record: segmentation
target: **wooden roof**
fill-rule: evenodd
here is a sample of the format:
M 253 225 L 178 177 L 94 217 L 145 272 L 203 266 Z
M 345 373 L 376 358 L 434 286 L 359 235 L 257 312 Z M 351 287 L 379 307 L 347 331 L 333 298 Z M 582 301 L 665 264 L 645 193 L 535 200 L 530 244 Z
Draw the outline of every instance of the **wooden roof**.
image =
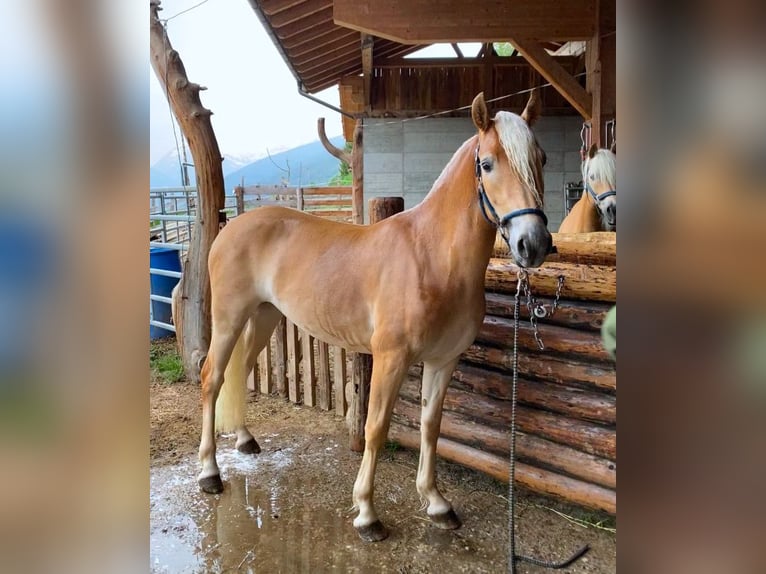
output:
M 307 92 L 315 93 L 339 83 L 342 77 L 362 74 L 361 32 L 336 25 L 333 20 L 333 0 L 249 0 L 253 8 L 291 71 Z M 375 37 L 373 50 L 376 59 L 408 55 L 420 49 L 425 45 L 406 45 Z

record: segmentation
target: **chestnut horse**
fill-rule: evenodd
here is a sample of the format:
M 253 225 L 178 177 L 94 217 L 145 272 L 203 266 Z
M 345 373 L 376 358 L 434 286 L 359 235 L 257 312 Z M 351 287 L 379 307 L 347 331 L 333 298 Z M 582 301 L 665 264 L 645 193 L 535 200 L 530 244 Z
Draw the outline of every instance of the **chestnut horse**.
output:
M 540 266 L 551 249 L 552 240 L 542 208 L 542 151 L 529 127 L 539 115 L 538 98 L 533 94 L 521 116 L 503 111 L 491 119 L 482 93 L 473 100 L 471 115 L 478 132 L 460 147 L 423 201 L 415 207 L 370 226 L 339 223 L 282 207 L 263 207 L 238 216 L 221 231 L 210 250 L 209 267 L 212 297 L 212 341 L 202 369 L 202 426 L 199 485 L 204 492 L 219 493 L 223 488 L 215 456 L 215 430 L 236 431 L 236 447 L 244 453 L 257 453 L 261 449 L 244 424 L 245 378 L 282 315 L 319 340 L 354 351 L 374 355 L 363 459 L 353 490 L 354 507 L 359 511 L 353 523 L 363 541 L 378 541 L 388 536 L 373 506 L 374 478 L 378 452 L 384 444 L 397 394 L 411 364 L 423 361 L 421 434 L 422 442 L 416 486 L 431 519 L 439 528 L 457 529 L 461 522 L 435 485 L 435 458 L 444 396 L 459 357 L 474 340 L 485 314 L 484 280 L 497 231 L 506 239 L 515 262 L 524 267 Z
M 616 156 L 613 150 L 600 149 L 594 144 L 589 150 L 582 169 L 584 189 L 581 197 L 561 223 L 558 233 L 579 233 L 616 230 Z

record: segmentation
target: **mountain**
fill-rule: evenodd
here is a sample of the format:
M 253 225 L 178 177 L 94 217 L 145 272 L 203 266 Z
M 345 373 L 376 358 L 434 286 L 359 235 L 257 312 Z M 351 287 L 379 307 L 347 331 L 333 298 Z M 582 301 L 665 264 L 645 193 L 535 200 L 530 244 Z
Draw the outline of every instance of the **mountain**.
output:
M 231 194 L 233 189 L 244 179 L 245 185 L 272 185 L 281 183 L 287 177 L 289 168 L 289 181 L 291 185 L 325 184 L 338 173 L 339 161 L 329 154 L 318 140 L 311 143 L 276 153 L 271 149 L 271 160 L 267 153 L 244 155 L 224 154 L 223 168 L 226 194 Z M 150 167 L 150 187 L 172 187 L 181 185 L 180 167 L 176 150 L 172 150 Z M 342 147 L 345 142 L 341 135 L 329 139 L 335 146 Z M 194 183 L 195 179 L 193 166 L 188 168 L 190 182 Z
M 280 153 L 274 153 L 270 157 L 265 157 L 229 174 L 225 178 L 225 189 L 228 194 L 244 179 L 244 185 L 274 185 L 288 179 L 289 168 L 289 185 L 325 184 L 337 174 L 339 169 L 339 161 L 328 153 L 318 140 L 311 143 L 296 147 Z M 343 136 L 337 136 L 329 140 L 335 145 L 342 148 L 345 144 Z

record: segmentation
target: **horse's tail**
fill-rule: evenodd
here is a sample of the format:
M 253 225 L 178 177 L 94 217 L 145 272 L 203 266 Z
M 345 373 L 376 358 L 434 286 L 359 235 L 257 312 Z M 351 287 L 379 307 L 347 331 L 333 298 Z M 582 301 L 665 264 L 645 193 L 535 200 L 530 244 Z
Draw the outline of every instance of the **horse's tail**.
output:
M 223 383 L 216 402 L 215 425 L 216 431 L 225 432 L 232 432 L 244 425 L 246 396 L 247 368 L 246 334 L 247 328 L 244 328 L 236 343 L 225 370 Z

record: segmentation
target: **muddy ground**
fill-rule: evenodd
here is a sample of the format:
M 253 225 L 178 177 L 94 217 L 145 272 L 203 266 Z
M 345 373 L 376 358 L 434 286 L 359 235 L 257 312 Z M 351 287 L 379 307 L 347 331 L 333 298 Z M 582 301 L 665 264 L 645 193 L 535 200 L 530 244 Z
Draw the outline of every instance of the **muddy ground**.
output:
M 240 572 L 244 573 L 387 572 L 404 574 L 465 572 L 478 573 L 506 573 L 508 545 L 507 485 L 466 468 L 440 460 L 436 471 L 441 489 L 452 502 L 464 525 L 457 531 L 442 531 L 432 526 L 421 509 L 415 486 L 417 453 L 390 445 L 381 456 L 376 477 L 376 509 L 391 533 L 387 540 L 372 545 L 361 542 L 351 524 L 351 489 L 362 457 L 348 449 L 345 421 L 333 414 L 293 405 L 277 397 L 252 396 L 247 408 L 248 425 L 263 449 L 259 456 L 243 455 L 234 450 L 234 437 L 219 437 L 218 460 L 226 490 L 220 495 L 202 495 L 196 485 L 200 414 L 198 386 L 183 382 L 167 383 L 154 376 L 151 385 L 151 468 L 150 535 L 152 572 Z M 521 492 L 517 497 L 517 550 L 538 556 L 562 558 L 587 542 L 592 548 L 583 559 L 562 572 L 607 573 L 616 571 L 616 535 L 608 530 L 572 523 L 571 518 L 583 519 L 594 524 L 608 517 L 583 511 L 558 502 Z M 519 562 L 517 573 L 549 572 L 539 567 Z

